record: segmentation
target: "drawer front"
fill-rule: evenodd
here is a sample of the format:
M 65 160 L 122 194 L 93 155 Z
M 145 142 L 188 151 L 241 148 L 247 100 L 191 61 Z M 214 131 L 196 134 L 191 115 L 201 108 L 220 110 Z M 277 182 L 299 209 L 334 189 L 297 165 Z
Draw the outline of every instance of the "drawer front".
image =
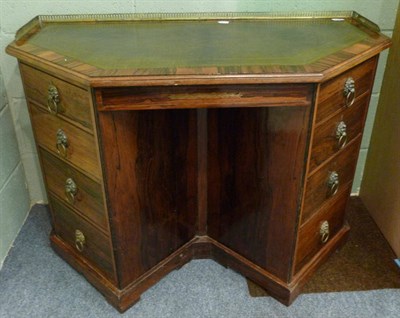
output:
M 137 87 L 115 88 L 104 88 L 96 90 L 96 102 L 99 110 L 103 111 L 108 110 L 130 110 L 149 109 L 200 108 L 269 107 L 283 106 L 287 107 L 294 106 L 309 106 L 312 101 L 313 86 L 304 84 L 282 85 L 272 85 L 212 85 L 190 86 L 158 87 Z
M 54 197 L 50 195 L 49 200 L 51 204 L 53 216 L 55 234 L 65 242 L 80 253 L 83 257 L 104 273 L 107 277 L 114 281 L 114 274 L 112 256 L 112 250 L 110 244 L 109 238 L 80 217 L 64 205 Z
M 325 165 L 315 173 L 308 178 L 306 187 L 302 217 L 302 224 L 306 221 L 325 203 L 329 200 L 333 200 L 335 196 L 339 195 L 343 189 L 348 187 L 352 182 L 357 162 L 360 143 L 361 143 L 361 136 L 358 136 L 355 140 L 344 149 L 336 156 L 334 157 Z
M 363 129 L 364 120 L 369 100 L 369 94 L 365 94 L 360 98 L 358 99 L 352 107 L 348 108 L 336 115 L 327 122 L 316 126 L 312 146 L 310 165 L 310 171 L 312 171 L 329 158 L 343 148 L 361 133 Z
M 47 74 L 25 65 L 21 63 L 20 68 L 24 83 L 25 92 L 27 99 L 34 101 L 45 107 L 49 107 L 53 114 L 64 116 L 81 125 L 92 130 L 93 128 L 93 124 L 91 114 L 91 110 L 90 93 L 83 89 L 70 84 Z M 53 87 L 53 91 L 49 92 L 49 87 Z
M 35 133 L 37 143 L 42 147 L 54 154 L 58 157 L 72 164 L 99 180 L 101 175 L 96 152 L 96 144 L 94 136 L 89 134 L 61 119 L 50 114 L 41 108 L 30 104 L 30 109 L 32 122 Z
M 349 187 L 335 198 L 321 208 L 316 214 L 300 227 L 295 259 L 295 272 L 297 272 L 332 238 L 335 236 L 342 227 L 344 223 L 344 218 L 346 206 L 350 192 L 350 187 Z
M 44 150 L 40 149 L 40 153 L 42 161 L 43 171 L 49 191 L 56 195 L 63 203 L 69 207 L 74 208 L 85 217 L 103 229 L 107 231 L 107 218 L 104 206 L 101 185 L 86 176 L 70 166 Z
M 351 77 L 354 81 L 354 95 L 349 93 L 348 102 L 349 104 L 354 97 L 356 98 L 371 90 L 375 73 L 377 58 L 375 57 L 371 59 L 333 79 L 321 84 L 319 95 L 317 102 L 317 108 L 316 121 L 319 122 L 331 116 L 335 113 L 347 107 L 346 97 L 348 93 L 345 94 L 345 87 L 346 81 Z

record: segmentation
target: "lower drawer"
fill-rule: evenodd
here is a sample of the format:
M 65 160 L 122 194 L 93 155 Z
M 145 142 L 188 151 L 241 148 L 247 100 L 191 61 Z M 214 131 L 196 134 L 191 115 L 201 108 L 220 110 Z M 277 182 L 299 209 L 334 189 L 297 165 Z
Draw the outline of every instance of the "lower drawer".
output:
M 325 205 L 312 217 L 304 224 L 300 228 L 298 236 L 298 240 L 295 257 L 295 272 L 298 272 L 329 240 L 335 236 L 337 232 L 341 229 L 344 223 L 344 218 L 346 206 L 350 192 L 350 187 L 349 187 L 334 199 L 330 201 Z
M 74 208 L 91 221 L 106 231 L 108 230 L 106 212 L 104 206 L 101 185 L 70 166 L 43 149 L 39 148 L 43 169 L 44 176 L 47 184 L 48 190 L 57 196 L 66 205 Z
M 115 281 L 111 243 L 109 238 L 80 217 L 55 198 L 50 195 L 49 199 L 52 209 L 54 224 L 54 228 L 55 234 L 63 240 L 67 244 L 78 251 L 83 257 L 112 281 Z
M 361 141 L 361 136 L 360 136 L 349 144 L 345 148 L 322 167 L 318 171 L 308 178 L 305 192 L 304 205 L 301 217 L 301 224 L 305 223 L 319 208 L 329 200 L 331 200 L 352 182 L 359 152 L 359 148 Z

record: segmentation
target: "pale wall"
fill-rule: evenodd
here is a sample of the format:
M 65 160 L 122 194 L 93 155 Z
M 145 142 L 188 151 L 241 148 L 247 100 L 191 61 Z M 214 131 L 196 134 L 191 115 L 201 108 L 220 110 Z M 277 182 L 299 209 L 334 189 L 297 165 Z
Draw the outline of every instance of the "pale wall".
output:
M 18 148 L 17 140 L 4 86 L 1 68 L 0 69 L 0 269 L 2 266 L 3 262 L 11 246 L 29 211 L 30 205 L 30 200 L 25 175 Z
M 368 156 L 365 167 L 365 172 L 360 193 L 361 198 L 376 223 L 396 254 L 400 259 L 400 191 L 399 183 L 400 175 L 400 106 L 400 87 L 399 76 L 400 54 L 400 12 L 398 12 L 397 20 L 393 40 L 393 46 L 390 52 L 383 82 L 382 90 L 374 126 L 374 131 L 371 140 Z
M 399 0 L 331 0 L 327 1 L 315 0 L 295 0 L 291 1 L 273 0 L 168 0 L 161 1 L 141 0 L 116 1 L 48 0 L 25 1 L 14 0 L 0 0 L 0 65 L 2 69 L 12 117 L 23 165 L 25 169 L 31 203 L 46 202 L 46 197 L 40 172 L 36 150 L 34 144 L 19 73 L 15 58 L 6 55 L 4 51 L 7 44 L 13 40 L 16 30 L 35 16 L 41 14 L 99 13 L 152 12 L 176 12 L 245 11 L 249 12 L 264 11 L 317 11 L 340 10 L 354 10 L 367 17 L 378 24 L 385 34 L 391 35 L 393 27 Z M 352 192 L 358 192 L 364 165 L 381 84 L 383 71 L 387 56 L 385 52 L 381 59 L 373 94 L 366 132 L 362 145 L 356 179 Z M 2 235 L 0 231 L 0 240 Z

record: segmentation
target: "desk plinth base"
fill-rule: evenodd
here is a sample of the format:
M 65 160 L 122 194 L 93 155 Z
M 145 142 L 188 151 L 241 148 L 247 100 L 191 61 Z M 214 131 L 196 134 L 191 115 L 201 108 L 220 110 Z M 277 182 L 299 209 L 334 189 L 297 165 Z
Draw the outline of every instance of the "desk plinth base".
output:
M 345 243 L 350 227 L 346 224 L 303 268 L 289 283 L 282 281 L 230 249 L 207 236 L 197 236 L 161 262 L 156 266 L 123 289 L 119 289 L 94 267 L 82 258 L 80 254 L 52 233 L 50 237 L 52 248 L 75 269 L 82 274 L 94 287 L 100 291 L 109 303 L 122 313 L 138 302 L 142 293 L 155 284 L 173 270 L 178 269 L 193 259 L 212 259 L 224 266 L 235 270 L 264 288 L 275 299 L 288 306 L 295 300 L 300 293 L 302 287 L 319 266 L 338 248 Z

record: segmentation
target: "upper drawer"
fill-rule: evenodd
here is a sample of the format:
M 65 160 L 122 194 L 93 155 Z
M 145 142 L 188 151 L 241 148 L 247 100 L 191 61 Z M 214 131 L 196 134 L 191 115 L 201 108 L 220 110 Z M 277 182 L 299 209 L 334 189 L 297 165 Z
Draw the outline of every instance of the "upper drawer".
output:
M 356 139 L 328 162 L 315 173 L 308 178 L 305 192 L 304 205 L 301 219 L 303 223 L 316 212 L 319 207 L 327 201 L 340 194 L 341 190 L 347 187 L 352 182 L 357 161 L 359 148 L 361 140 L 360 134 L 357 140 Z
M 91 110 L 90 95 L 88 91 L 63 81 L 59 79 L 37 70 L 21 63 L 20 66 L 21 74 L 23 78 L 26 97 L 31 100 L 36 102 L 46 107 L 54 114 L 67 117 L 74 122 L 78 123 L 83 126 L 92 130 L 93 128 L 93 124 L 91 114 Z M 49 88 L 53 88 L 53 91 L 49 90 Z
M 49 191 L 57 195 L 59 199 L 63 201 L 63 203 L 78 210 L 78 212 L 107 232 L 108 232 L 106 212 L 104 206 L 101 185 L 78 171 L 49 153 L 42 149 L 40 149 L 41 159 L 47 186 Z
M 37 143 L 60 158 L 72 164 L 81 170 L 100 181 L 101 174 L 97 156 L 96 142 L 94 136 L 61 119 L 50 114 L 42 108 L 29 104 L 33 128 L 35 133 Z
M 307 106 L 311 105 L 313 89 L 313 85 L 297 84 L 291 85 L 205 85 L 201 86 L 145 87 L 105 88 L 96 90 L 96 99 L 98 110 L 126 110 L 151 109 L 194 108 L 253 107 L 288 106 Z
M 338 151 L 343 148 L 362 132 L 364 121 L 369 100 L 369 94 L 365 94 L 359 98 L 358 98 L 352 106 L 339 113 L 328 121 L 316 126 L 313 138 L 310 165 L 310 171 L 312 171 Z
M 338 111 L 350 104 L 353 99 L 358 97 L 372 88 L 376 65 L 377 58 L 375 57 L 358 66 L 326 82 L 321 84 L 319 95 L 317 102 L 317 110 L 316 121 L 319 122 L 329 117 Z M 354 94 L 345 92 L 346 83 L 349 79 L 353 79 L 354 83 Z

